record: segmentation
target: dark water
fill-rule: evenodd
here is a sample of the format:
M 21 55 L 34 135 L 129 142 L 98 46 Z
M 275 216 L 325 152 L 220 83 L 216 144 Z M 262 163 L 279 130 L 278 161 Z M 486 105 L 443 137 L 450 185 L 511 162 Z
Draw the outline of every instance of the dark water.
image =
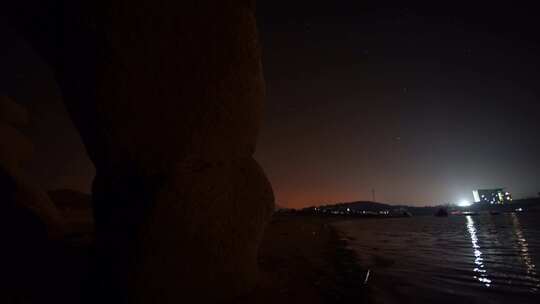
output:
M 365 219 L 348 221 L 334 224 L 350 238 L 350 245 L 358 254 L 363 267 L 371 269 L 369 284 L 375 299 L 381 302 L 414 303 L 540 303 L 540 276 L 536 266 L 540 261 L 540 214 L 508 213 L 497 215 L 461 216 L 451 216 L 447 218 L 421 217 L 386 219 Z

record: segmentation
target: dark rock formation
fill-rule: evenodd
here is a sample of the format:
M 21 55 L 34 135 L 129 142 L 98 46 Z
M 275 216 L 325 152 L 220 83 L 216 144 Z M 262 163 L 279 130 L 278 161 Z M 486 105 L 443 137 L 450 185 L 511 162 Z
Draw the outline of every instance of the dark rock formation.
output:
M 64 225 L 61 217 L 55 206 L 44 191 L 30 182 L 23 169 L 23 165 L 32 155 L 32 145 L 29 141 L 15 126 L 24 126 L 28 121 L 28 115 L 24 108 L 6 98 L 0 98 L 0 237 L 1 241 L 0 260 L 0 303 L 37 303 L 41 297 L 51 296 L 51 285 L 47 283 L 52 278 L 50 271 L 57 271 L 50 244 L 53 240 L 62 239 Z
M 40 221 L 35 226 L 41 226 L 46 230 L 43 232 L 53 238 L 61 237 L 63 231 L 63 225 L 61 217 L 58 211 L 46 193 L 36 185 L 33 185 L 25 175 L 23 168 L 23 163 L 32 157 L 33 147 L 31 143 L 15 126 L 24 126 L 28 121 L 28 115 L 25 109 L 12 101 L 6 97 L 0 98 L 0 173 L 1 177 L 0 194 L 1 201 L 0 205 L 2 216 L 6 217 L 14 225 L 10 228 L 15 232 L 19 229 L 25 229 L 22 224 L 18 224 L 15 214 L 32 213 L 36 221 Z
M 0 121 L 6 124 L 13 126 L 18 127 L 26 125 L 29 121 L 27 112 L 24 108 L 19 105 L 15 103 L 9 98 L 6 96 L 0 96 Z
M 28 115 L 25 109 L 8 98 L 3 95 L 0 99 L 0 165 L 10 176 L 21 175 L 22 173 L 22 163 L 28 160 L 32 157 L 33 147 L 29 139 L 20 132 L 16 127 L 24 126 L 28 121 Z
M 63 219 L 65 235 L 73 241 L 75 240 L 87 244 L 91 244 L 94 238 L 94 224 L 92 208 L 92 200 L 91 195 L 68 189 L 60 189 L 51 191 L 47 193 L 59 211 Z
M 98 258 L 103 291 L 112 302 L 155 303 L 179 303 L 193 297 L 199 303 L 229 300 L 251 289 L 257 278 L 256 254 L 263 230 L 273 210 L 272 190 L 262 171 L 253 158 L 261 115 L 264 90 L 253 0 L 129 1 L 35 1 L 37 8 L 30 13 L 21 6 L 18 11 L 17 25 L 55 70 L 69 112 L 96 167 L 97 174 L 93 186 L 93 197 Z M 45 32 L 37 26 L 44 23 L 50 25 Z M 31 0 L 20 0 L 28 7 Z
M 59 209 L 63 211 L 88 210 L 91 212 L 92 206 L 92 200 L 91 195 L 77 191 L 69 189 L 58 189 L 56 190 L 47 191 L 49 196 L 57 207 Z

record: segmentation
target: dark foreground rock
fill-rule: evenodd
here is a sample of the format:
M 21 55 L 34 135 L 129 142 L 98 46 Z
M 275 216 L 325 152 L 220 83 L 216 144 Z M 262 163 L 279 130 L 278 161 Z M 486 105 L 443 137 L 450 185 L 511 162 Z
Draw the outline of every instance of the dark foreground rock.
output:
M 32 143 L 19 129 L 29 123 L 29 116 L 25 108 L 4 96 L 0 96 L 0 213 L 6 229 L 0 231 L 4 233 L 16 233 L 27 228 L 22 223 L 30 220 L 30 217 L 22 214 L 31 214 L 37 223 L 30 225 L 36 229 L 39 225 L 44 230 L 39 234 L 44 234 L 51 238 L 61 238 L 63 233 L 63 225 L 61 217 L 56 207 L 50 199 L 46 192 L 37 185 L 33 184 L 24 169 L 24 164 L 32 158 L 34 150 Z M 17 216 L 22 216 L 21 220 L 17 221 Z
M 279 216 L 274 218 L 266 231 L 258 258 L 261 272 L 255 289 L 247 295 L 232 300 L 227 303 L 249 304 L 254 303 L 271 304 L 304 303 L 308 304 L 325 303 L 367 303 L 367 291 L 363 283 L 365 272 L 357 266 L 354 254 L 346 248 L 346 243 L 336 230 L 331 227 L 331 220 L 317 218 L 286 216 Z M 34 239 L 10 239 L 12 244 L 21 244 L 29 250 L 21 256 L 12 256 L 10 261 L 19 261 L 12 264 L 12 276 L 0 286 L 1 292 L 0 303 L 26 303 L 30 304 L 51 303 L 64 304 L 95 303 L 95 284 L 101 279 L 96 271 L 94 248 L 91 243 L 77 241 L 76 237 L 70 237 L 63 241 L 50 241 L 44 235 L 37 242 L 35 231 L 30 231 L 22 237 L 30 237 Z M 178 292 L 183 293 L 185 288 L 179 287 Z M 214 287 L 208 286 L 208 293 Z M 196 297 L 189 300 L 196 302 Z M 189 261 L 183 261 L 187 266 Z M 6 275 L 4 270 L 2 278 Z
M 252 290 L 258 278 L 257 253 L 264 229 L 273 211 L 272 189 L 262 170 L 253 158 L 263 110 L 264 85 L 255 16 L 255 0 L 196 0 L 186 1 L 166 0 L 100 1 L 78 0 L 21 0 L 2 2 L 0 13 L 11 15 L 13 23 L 53 69 L 68 111 L 96 168 L 92 192 L 98 272 L 94 303 L 178 303 L 196 299 L 197 304 L 229 301 Z
M 31 143 L 18 128 L 28 123 L 28 114 L 21 106 L 4 97 L 0 102 L 0 270 L 0 303 L 62 303 L 79 302 L 82 287 L 87 285 L 81 281 L 88 276 L 81 275 L 82 269 L 88 269 L 85 257 L 89 255 L 87 247 L 76 254 L 71 254 L 68 244 L 64 244 L 64 222 L 61 214 L 46 192 L 37 185 L 33 184 L 25 173 L 24 165 L 32 156 L 33 149 Z
M 69 189 L 56 189 L 58 190 L 47 191 L 49 196 L 59 211 L 64 223 L 64 230 L 65 236 L 74 242 L 78 242 L 86 244 L 90 244 L 94 242 L 95 231 L 93 213 L 92 200 L 91 195 Z

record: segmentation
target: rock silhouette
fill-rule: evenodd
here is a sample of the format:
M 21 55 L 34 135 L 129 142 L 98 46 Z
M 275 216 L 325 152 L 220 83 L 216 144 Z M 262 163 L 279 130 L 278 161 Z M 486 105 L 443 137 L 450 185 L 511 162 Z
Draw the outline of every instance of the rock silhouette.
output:
M 58 190 L 47 191 L 49 196 L 59 211 L 64 223 L 64 227 L 65 235 L 73 239 L 77 239 L 80 243 L 82 242 L 87 245 L 91 244 L 94 236 L 94 225 L 92 207 L 92 200 L 90 195 L 69 189 L 56 189 Z
M 50 287 L 46 282 L 46 278 L 51 278 L 49 271 L 54 268 L 54 260 L 52 256 L 50 243 L 63 237 L 64 229 L 63 219 L 45 191 L 37 185 L 32 184 L 24 171 L 24 163 L 32 157 L 33 148 L 31 142 L 15 127 L 21 127 L 28 123 L 28 114 L 24 108 L 5 97 L 0 97 L 0 237 L 2 241 L 2 248 L 0 252 L 0 266 L 2 270 L 0 274 L 0 303 L 20 303 L 33 302 L 45 295 L 49 295 Z
M 29 120 L 27 111 L 21 106 L 12 101 L 11 99 L 6 96 L 0 96 L 0 120 L 2 123 L 17 127 L 23 126 L 28 124 Z
M 33 153 L 33 144 L 15 127 L 27 125 L 28 121 L 28 114 L 24 108 L 6 97 L 0 97 L 0 173 L 1 177 L 0 194 L 2 201 L 0 208 L 4 209 L 3 216 L 8 221 L 13 223 L 12 229 L 16 230 L 25 228 L 18 224 L 15 214 L 23 214 L 31 213 L 33 218 L 41 223 L 36 223 L 36 227 L 41 225 L 45 230 L 47 230 L 43 232 L 52 238 L 58 238 L 62 236 L 63 225 L 61 217 L 56 207 L 50 199 L 45 191 L 41 189 L 37 185 L 33 185 L 25 175 L 23 168 L 23 164 L 31 158 Z
M 273 210 L 273 193 L 265 175 L 253 158 L 262 110 L 264 88 L 253 0 L 214 1 L 206 0 L 180 1 L 166 0 L 157 2 L 148 0 L 119 1 L 53 1 L 55 5 L 28 0 L 11 10 L 19 13 L 15 22 L 20 30 L 54 69 L 68 110 L 96 167 L 96 177 L 93 184 L 93 200 L 100 285 L 96 297 L 107 296 L 96 300 L 118 303 L 177 303 L 196 298 L 198 303 L 228 301 L 250 290 L 257 279 L 257 252 L 264 228 Z M 38 25 L 58 25 L 44 34 Z

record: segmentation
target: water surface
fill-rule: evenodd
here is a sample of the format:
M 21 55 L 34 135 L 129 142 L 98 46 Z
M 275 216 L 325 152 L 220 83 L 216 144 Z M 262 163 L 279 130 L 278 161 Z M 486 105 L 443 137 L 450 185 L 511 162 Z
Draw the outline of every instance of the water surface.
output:
M 498 215 L 460 216 L 451 216 L 446 218 L 422 217 L 383 219 L 362 219 L 340 222 L 335 225 L 348 236 L 350 245 L 357 253 L 363 266 L 371 269 L 370 288 L 375 298 L 382 302 L 409 303 L 456 303 L 540 303 L 540 279 L 536 263 L 540 263 L 540 214 L 507 213 Z

